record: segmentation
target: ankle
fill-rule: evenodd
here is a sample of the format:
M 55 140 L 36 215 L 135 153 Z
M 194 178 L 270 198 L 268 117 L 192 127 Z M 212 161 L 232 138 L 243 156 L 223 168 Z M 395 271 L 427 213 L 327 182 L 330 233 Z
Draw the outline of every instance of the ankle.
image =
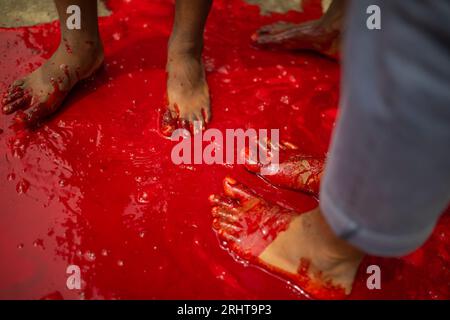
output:
M 181 37 L 177 35 L 172 35 L 169 40 L 168 51 L 168 57 L 186 57 L 193 58 L 200 61 L 201 57 L 203 48 L 203 40 L 191 40 Z
M 318 21 L 318 27 L 327 32 L 328 33 L 337 33 L 341 32 L 344 17 L 343 13 L 339 10 L 334 10 L 334 12 L 327 12 L 327 14 L 323 15 Z
M 58 51 L 63 54 L 67 54 L 74 59 L 86 62 L 93 61 L 102 61 L 104 57 L 104 53 L 103 46 L 101 41 L 81 40 L 75 42 L 70 42 L 66 39 L 62 39 L 59 44 Z
M 180 73 L 189 75 L 193 79 L 197 78 L 200 79 L 205 77 L 203 63 L 201 58 L 201 54 L 196 54 L 195 51 L 184 48 L 170 48 L 168 53 L 166 69 L 169 74 L 169 78 L 173 74 L 180 74 Z
M 364 254 L 364 253 L 347 242 L 336 236 L 331 228 L 323 216 L 319 208 L 318 208 L 312 212 L 308 222 L 308 232 L 304 232 L 310 235 L 310 243 L 313 244 L 311 250 L 312 264 L 322 271 L 327 271 L 332 272 L 335 270 L 340 270 L 342 266 L 346 266 L 350 265 L 359 264 Z
M 83 53 L 85 50 L 89 53 L 103 52 L 103 47 L 101 39 L 98 33 L 90 34 L 85 33 L 81 33 L 75 34 L 71 33 L 69 34 L 63 34 L 60 41 L 60 47 L 63 47 L 70 51 L 77 53 Z

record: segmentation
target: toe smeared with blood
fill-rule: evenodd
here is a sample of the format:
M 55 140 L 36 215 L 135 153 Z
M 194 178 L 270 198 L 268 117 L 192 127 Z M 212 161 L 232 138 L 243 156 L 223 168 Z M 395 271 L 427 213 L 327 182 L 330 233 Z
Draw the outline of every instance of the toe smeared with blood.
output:
M 281 188 L 304 192 L 315 196 L 319 196 L 320 182 L 323 173 L 325 162 L 325 157 L 313 156 L 302 153 L 296 146 L 288 142 L 282 142 L 276 147 L 279 154 L 277 171 L 273 172 L 270 170 L 263 170 L 274 164 L 270 161 L 273 160 L 273 146 L 267 151 L 268 155 L 266 160 L 263 164 L 258 157 L 252 157 L 251 153 L 247 147 L 245 150 L 245 169 L 260 176 L 271 184 Z M 268 148 L 265 146 L 260 146 L 260 148 Z

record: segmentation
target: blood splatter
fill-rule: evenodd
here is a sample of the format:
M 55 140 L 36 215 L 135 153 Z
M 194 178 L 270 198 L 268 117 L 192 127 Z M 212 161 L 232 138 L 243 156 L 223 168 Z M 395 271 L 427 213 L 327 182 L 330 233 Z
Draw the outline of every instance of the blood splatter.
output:
M 0 298 L 100 298 L 281 299 L 304 299 L 283 282 L 257 269 L 236 263 L 219 245 L 212 229 L 208 194 L 221 192 L 223 178 L 228 174 L 247 184 L 265 198 L 302 212 L 308 211 L 317 205 L 316 200 L 309 196 L 272 187 L 239 166 L 202 165 L 174 166 L 169 155 L 174 144 L 158 134 L 159 110 L 164 107 L 166 50 L 172 22 L 173 1 L 112 0 L 107 3 L 113 14 L 100 20 L 100 29 L 105 49 L 105 67 L 93 78 L 80 83 L 65 102 L 62 109 L 41 127 L 31 131 L 14 125 L 13 117 L 1 115 L 0 123 L 0 179 L 0 261 L 4 261 L 0 275 Z M 319 1 L 310 1 L 302 13 L 291 12 L 285 15 L 259 16 L 259 8 L 237 0 L 216 0 L 206 28 L 204 58 L 212 100 L 213 117 L 209 126 L 220 130 L 242 128 L 280 128 L 280 139 L 294 142 L 305 155 L 324 156 L 327 151 L 338 105 L 340 71 L 338 63 L 309 53 L 281 52 L 254 48 L 250 37 L 260 26 L 282 20 L 298 22 L 320 17 Z M 422 257 L 395 259 L 365 258 L 350 298 L 395 298 L 450 299 L 450 214 L 444 214 L 431 238 L 421 250 Z M 9 84 L 40 66 L 57 48 L 60 38 L 57 22 L 24 28 L 0 29 L 0 92 L 4 91 Z M 68 291 L 66 269 L 69 264 L 78 264 L 83 271 L 83 293 Z M 383 272 L 383 285 L 380 291 L 366 289 L 365 267 L 370 264 L 378 264 Z M 15 184 L 25 178 L 31 186 L 27 193 L 18 196 Z M 150 196 L 141 204 L 137 195 L 144 190 Z M 46 248 L 31 246 L 36 239 L 42 239 Z M 89 251 L 95 255 L 95 261 L 88 261 L 83 254 Z M 17 179 L 9 182 L 6 178 L 12 171 Z M 26 244 L 21 250 L 16 249 L 18 243 Z M 113 39 L 116 33 L 121 35 L 120 40 Z

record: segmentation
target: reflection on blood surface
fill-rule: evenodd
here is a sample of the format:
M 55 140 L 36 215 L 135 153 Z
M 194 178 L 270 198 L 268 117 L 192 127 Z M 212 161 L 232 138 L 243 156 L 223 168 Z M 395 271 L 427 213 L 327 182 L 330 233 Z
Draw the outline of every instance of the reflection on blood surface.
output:
M 169 158 L 173 143 L 162 137 L 157 130 L 161 110 L 164 105 L 166 45 L 171 27 L 173 8 L 172 1 L 112 0 L 108 3 L 114 14 L 99 21 L 106 52 L 106 66 L 92 78 L 79 85 L 66 101 L 63 110 L 36 131 L 27 131 L 13 124 L 13 116 L 0 116 L 0 298 L 66 299 L 79 298 L 184 298 L 303 299 L 302 295 L 287 284 L 257 269 L 236 263 L 219 245 L 212 228 L 208 194 L 221 192 L 223 178 L 229 174 L 269 199 L 302 213 L 318 205 L 313 197 L 272 187 L 240 166 L 199 165 L 174 166 Z M 335 62 L 311 54 L 264 51 L 251 46 L 250 36 L 260 26 L 283 19 L 297 22 L 319 17 L 321 10 L 317 1 L 308 1 L 304 12 L 260 17 L 258 8 L 236 0 L 216 0 L 207 26 L 204 56 L 212 99 L 213 119 L 209 126 L 224 130 L 228 128 L 280 128 L 280 139 L 294 142 L 303 153 L 313 156 L 325 156 L 337 111 L 340 69 Z M 424 247 L 402 259 L 366 258 L 361 266 L 351 298 L 450 298 L 450 216 L 446 213 Z M 38 67 L 57 47 L 59 39 L 57 22 L 34 27 L 0 30 L 0 92 L 4 91 L 12 81 Z M 382 290 L 369 291 L 366 287 L 366 267 L 371 264 L 380 265 L 382 274 Z M 81 266 L 82 289 L 70 291 L 66 286 L 66 269 L 71 263 Z

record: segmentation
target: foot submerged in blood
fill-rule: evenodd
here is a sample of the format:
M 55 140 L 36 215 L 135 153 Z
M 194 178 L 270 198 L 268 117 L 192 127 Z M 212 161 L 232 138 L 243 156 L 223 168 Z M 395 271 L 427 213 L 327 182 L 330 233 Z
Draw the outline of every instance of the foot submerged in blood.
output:
M 294 212 L 280 207 L 271 205 L 263 199 L 255 195 L 250 189 L 230 178 L 225 178 L 223 185 L 226 196 L 222 197 L 217 195 L 210 196 L 210 201 L 213 206 L 212 210 L 213 220 L 213 227 L 222 241 L 222 245 L 242 258 L 258 256 L 276 237 L 279 232 L 286 230 L 292 218 Z
M 160 132 L 165 136 L 170 136 L 175 129 L 185 129 L 195 134 L 203 130 L 211 118 L 209 88 L 206 80 L 204 67 L 201 58 L 189 53 L 175 53 L 169 52 L 167 67 L 167 92 L 166 103 L 167 107 L 161 118 Z
M 326 249 L 317 247 L 321 241 L 322 235 L 316 231 L 321 228 L 315 227 L 322 223 L 315 211 L 301 214 L 264 200 L 247 187 L 230 178 L 225 178 L 224 183 L 224 190 L 225 196 L 211 195 L 209 199 L 212 205 L 213 229 L 216 233 L 223 248 L 227 250 L 235 259 L 255 265 L 287 281 L 307 295 L 313 298 L 324 299 L 343 299 L 350 293 L 352 285 L 360 260 L 335 259 L 334 254 L 329 255 Z
M 91 76 L 101 65 L 103 61 L 103 50 L 100 42 L 85 41 L 81 41 L 73 48 L 63 41 L 51 58 L 40 67 L 25 77 L 14 82 L 9 87 L 3 95 L 2 104 L 2 112 L 5 114 L 11 114 L 16 112 L 16 120 L 25 123 L 25 125 L 33 127 L 58 110 L 63 101 L 72 89 L 78 82 Z
M 271 160 L 273 157 L 272 153 L 273 147 L 268 151 L 268 158 L 264 165 L 258 160 L 253 160 L 249 153 L 248 148 L 245 152 L 245 168 L 251 172 L 257 174 L 273 185 L 283 188 L 307 193 L 318 196 L 320 187 L 320 181 L 324 169 L 325 157 L 316 157 L 303 154 L 296 149 L 298 148 L 289 143 L 283 142 L 278 146 L 279 154 L 279 163 L 277 172 L 273 172 L 267 168 L 272 165 Z

